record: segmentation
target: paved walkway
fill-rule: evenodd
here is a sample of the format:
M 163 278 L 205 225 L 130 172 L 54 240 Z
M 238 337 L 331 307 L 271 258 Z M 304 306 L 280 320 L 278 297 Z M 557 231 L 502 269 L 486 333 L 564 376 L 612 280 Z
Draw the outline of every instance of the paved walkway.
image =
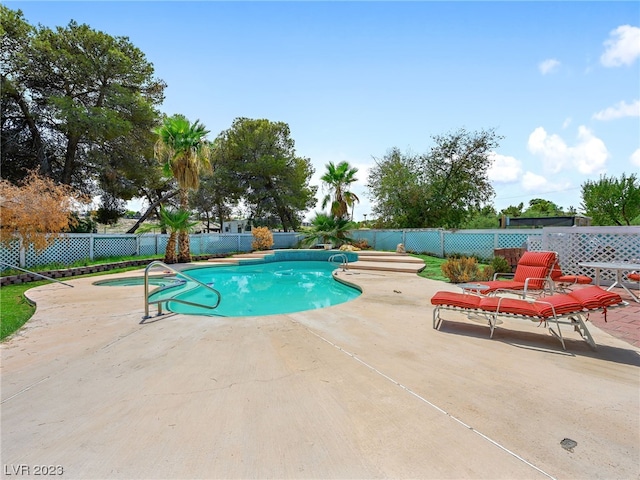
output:
M 342 305 L 292 314 L 236 318 L 170 315 L 143 320 L 143 287 L 94 286 L 95 277 L 68 280 L 75 288 L 52 284 L 29 290 L 29 296 L 39 304 L 35 315 L 19 333 L 1 345 L 1 455 L 5 474 L 24 464 L 30 474 L 19 478 L 36 478 L 35 465 L 59 465 L 67 479 L 240 478 L 318 479 L 431 478 L 543 479 L 556 478 L 637 478 L 640 461 L 640 350 L 594 325 L 589 326 L 599 348 L 594 353 L 570 327 L 562 331 L 568 350 L 536 323 L 507 319 L 489 340 L 488 327 L 449 311 L 440 330 L 432 329 L 430 297 L 438 290 L 458 291 L 456 287 L 405 273 L 369 271 L 337 273 L 364 290 L 360 297 Z M 141 272 L 128 272 L 99 278 L 131 277 Z
M 628 302 L 628 306 L 623 308 L 608 309 L 605 322 L 605 315 L 599 313 L 590 315 L 590 321 L 601 329 L 614 336 L 627 342 L 636 347 L 640 348 L 640 303 L 634 301 L 628 293 L 622 288 L 614 288 L 613 291 L 621 295 L 622 299 Z M 636 291 L 636 296 L 640 295 L 640 292 Z

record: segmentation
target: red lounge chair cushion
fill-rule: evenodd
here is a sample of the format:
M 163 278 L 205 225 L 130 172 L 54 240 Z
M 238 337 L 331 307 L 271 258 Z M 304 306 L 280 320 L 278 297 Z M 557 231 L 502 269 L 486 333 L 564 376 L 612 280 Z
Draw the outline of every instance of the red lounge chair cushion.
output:
M 556 263 L 556 256 L 555 252 L 533 252 L 527 251 L 521 257 L 516 268 L 513 280 L 524 283 L 527 278 L 536 279 L 529 282 L 529 287 L 533 289 L 542 289 L 544 285 L 544 280 L 549 274 L 551 270 Z
M 507 313 L 527 316 L 532 317 L 538 317 L 539 313 L 533 302 L 529 302 L 525 300 L 500 297 L 486 297 L 481 299 L 479 307 L 482 310 L 489 312 L 494 312 Z
M 495 312 L 506 313 L 531 317 L 549 318 L 554 316 L 554 309 L 557 316 L 573 312 L 580 312 L 582 309 L 582 305 L 567 295 L 554 295 L 532 302 L 521 299 L 517 299 L 494 297 L 487 297 L 482 299 L 479 305 L 480 309 L 491 312 Z
M 627 276 L 629 280 L 638 281 L 640 282 L 640 273 L 629 273 Z
M 488 286 L 490 288 L 481 291 L 484 294 L 500 289 L 519 290 L 524 290 L 524 282 L 519 282 L 511 280 L 500 281 L 499 279 L 494 281 L 478 282 L 477 283 Z
M 470 309 L 476 309 L 480 301 L 480 297 L 473 295 L 453 292 L 439 291 L 431 298 L 431 305 L 444 305 Z
M 551 279 L 555 282 L 561 283 L 576 284 L 588 284 L 592 283 L 591 277 L 580 275 L 563 275 L 562 271 L 558 262 L 556 262 L 551 272 Z
M 582 284 L 592 284 L 592 278 L 587 276 L 577 275 L 564 275 L 553 278 L 554 281 L 559 283 Z
M 583 307 L 590 310 L 602 308 L 608 306 L 616 305 L 622 302 L 622 298 L 619 294 L 607 291 L 597 286 L 593 286 L 591 287 L 583 288 L 572 292 L 567 295 L 570 296 L 580 303 L 581 303 Z
M 551 296 L 540 298 L 538 307 L 545 316 L 553 316 L 553 311 L 551 305 L 555 311 L 556 315 L 561 315 L 570 313 L 583 311 L 583 306 L 576 299 L 564 294 L 557 294 Z

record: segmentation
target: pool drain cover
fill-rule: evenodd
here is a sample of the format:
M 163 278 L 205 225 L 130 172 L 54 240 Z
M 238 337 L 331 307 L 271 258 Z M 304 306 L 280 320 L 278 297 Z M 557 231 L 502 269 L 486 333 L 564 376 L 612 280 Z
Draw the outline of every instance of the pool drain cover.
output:
M 577 442 L 573 440 L 568 438 L 564 438 L 560 443 L 561 446 L 566 450 L 573 453 L 573 449 L 577 446 Z

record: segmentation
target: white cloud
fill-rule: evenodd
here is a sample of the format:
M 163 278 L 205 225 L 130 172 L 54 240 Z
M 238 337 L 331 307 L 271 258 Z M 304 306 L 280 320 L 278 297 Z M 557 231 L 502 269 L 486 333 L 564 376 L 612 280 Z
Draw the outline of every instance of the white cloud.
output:
M 626 117 L 635 117 L 640 116 L 640 100 L 636 100 L 629 104 L 624 101 L 619 102 L 612 107 L 607 108 L 594 114 L 592 118 L 598 120 L 606 121 Z
M 602 65 L 606 67 L 615 67 L 632 64 L 640 55 L 640 28 L 627 25 L 623 25 L 610 32 L 610 38 L 604 42 L 605 51 L 600 58 Z
M 593 135 L 589 129 L 580 125 L 578 136 L 579 143 L 570 150 L 573 158 L 573 163 L 578 169 L 580 173 L 586 174 L 590 174 L 603 171 L 605 164 L 609 157 L 609 153 L 603 141 Z
M 551 73 L 552 73 L 558 69 L 560 65 L 559 61 L 555 59 L 548 59 L 543 61 L 538 64 L 538 67 L 541 73 L 544 75 Z
M 522 163 L 514 157 L 501 155 L 493 152 L 490 155 L 493 161 L 492 165 L 487 172 L 489 180 L 500 183 L 509 183 L 517 181 L 520 177 L 522 173 Z
M 557 173 L 563 170 L 576 169 L 583 174 L 591 174 L 604 171 L 604 167 L 609 157 L 609 153 L 603 141 L 595 136 L 587 127 L 580 126 L 578 130 L 578 136 L 576 145 L 571 147 L 557 134 L 549 135 L 542 126 L 537 128 L 531 133 L 528 142 L 529 151 L 542 157 L 544 170 L 551 173 Z
M 551 192 L 556 192 L 565 190 L 571 187 L 570 182 L 563 182 L 559 183 L 550 181 L 545 177 L 528 171 L 523 174 L 521 183 L 524 190 L 529 192 L 533 192 L 536 194 Z
M 635 166 L 640 167 L 640 148 L 639 148 L 632 154 L 630 158 L 631 164 Z
M 537 127 L 530 135 L 528 142 L 528 148 L 531 153 L 542 156 L 545 170 L 555 173 L 565 168 L 570 161 L 570 156 L 569 149 L 562 138 L 557 135 L 548 135 L 543 127 Z
M 562 128 L 565 129 L 572 123 L 572 119 L 573 118 L 569 117 L 568 118 L 567 117 L 563 123 Z
M 527 171 L 522 178 L 522 185 L 525 190 L 530 191 L 543 191 L 548 183 L 547 179 L 545 177 L 535 174 L 531 172 Z

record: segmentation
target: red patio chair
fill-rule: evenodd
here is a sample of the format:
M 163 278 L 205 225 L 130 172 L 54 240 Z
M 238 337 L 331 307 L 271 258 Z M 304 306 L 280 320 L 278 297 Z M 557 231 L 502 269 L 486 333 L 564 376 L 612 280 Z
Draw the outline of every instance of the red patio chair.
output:
M 550 277 L 551 271 L 553 267 L 557 262 L 557 256 L 556 252 L 548 251 L 527 251 L 522 256 L 518 262 L 516 269 L 514 273 L 496 273 L 492 281 L 480 282 L 473 282 L 478 284 L 487 286 L 489 288 L 482 291 L 483 294 L 492 294 L 498 291 L 506 290 L 517 292 L 524 297 L 530 294 L 536 294 L 541 293 L 545 290 L 553 291 L 553 283 Z M 499 277 L 511 277 L 511 280 L 498 280 Z
M 587 276 L 582 275 L 564 274 L 558 262 L 557 261 L 551 272 L 551 278 L 554 283 L 555 290 L 564 293 L 570 292 L 575 285 L 587 285 L 592 283 L 592 278 Z

